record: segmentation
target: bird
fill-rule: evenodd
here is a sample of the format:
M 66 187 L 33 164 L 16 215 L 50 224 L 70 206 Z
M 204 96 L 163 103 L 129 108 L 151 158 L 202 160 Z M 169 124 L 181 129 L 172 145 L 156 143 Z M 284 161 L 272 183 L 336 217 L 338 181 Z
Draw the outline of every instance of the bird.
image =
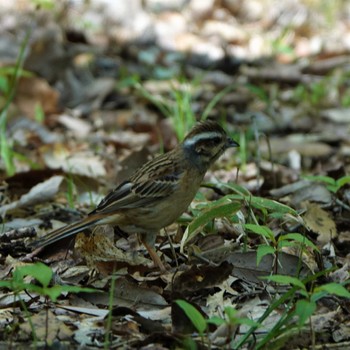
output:
M 57 229 L 38 239 L 31 244 L 31 248 L 36 249 L 45 247 L 70 236 L 74 236 L 80 232 L 97 225 L 104 225 L 108 224 L 116 226 L 128 234 L 139 233 L 140 240 L 147 250 L 155 265 L 162 271 L 166 270 L 160 258 L 154 249 L 154 245 L 157 235 L 161 229 L 173 223 L 185 212 L 195 196 L 202 182 L 207 171 L 214 162 L 230 147 L 239 147 L 238 143 L 228 136 L 224 129 L 215 121 L 210 119 L 197 123 L 177 146 L 173 149 L 148 161 L 132 174 L 130 178 L 119 185 L 102 199 L 95 209 L 84 218 L 76 222 Z

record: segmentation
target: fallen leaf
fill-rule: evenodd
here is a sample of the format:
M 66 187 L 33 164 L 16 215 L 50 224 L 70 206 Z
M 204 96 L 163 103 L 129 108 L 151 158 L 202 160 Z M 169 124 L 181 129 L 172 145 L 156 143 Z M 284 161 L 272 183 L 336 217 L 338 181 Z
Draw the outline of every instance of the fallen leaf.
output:
M 115 262 L 123 262 L 132 265 L 146 265 L 149 261 L 132 251 L 126 252 L 116 247 L 113 240 L 114 234 L 114 230 L 112 226 L 108 225 L 102 225 L 96 227 L 91 235 L 86 235 L 82 233 L 77 236 L 75 247 L 86 260 L 88 266 L 97 268 L 102 274 L 109 274 L 114 271 L 109 271 L 109 266 L 113 267 Z M 109 262 L 113 264 L 106 264 Z
M 337 236 L 337 232 L 336 225 L 334 221 L 331 217 L 329 213 L 321 208 L 318 204 L 312 203 L 307 203 L 307 210 L 303 217 L 306 227 L 311 231 L 315 232 L 318 236 L 317 241 L 322 244 L 328 243 Z
M 12 210 L 17 208 L 21 208 L 35 205 L 37 204 L 46 202 L 50 200 L 56 195 L 59 190 L 63 180 L 64 180 L 63 176 L 54 176 L 49 179 L 36 185 L 27 193 L 21 196 L 19 200 L 3 206 L 0 209 L 0 215 L 4 215 L 7 211 Z
M 19 84 L 17 90 L 15 102 L 24 113 L 30 117 L 34 119 L 36 112 L 36 106 L 40 105 L 45 115 L 59 112 L 58 111 L 58 102 L 59 96 L 58 92 L 51 87 L 44 79 L 36 77 L 24 77 L 20 79 Z
M 226 260 L 234 266 L 232 275 L 247 281 L 258 283 L 261 282 L 260 276 L 267 276 L 273 273 L 284 275 L 293 276 L 297 276 L 297 268 L 299 265 L 299 257 L 282 252 L 278 253 L 278 262 L 272 254 L 265 255 L 257 266 L 257 253 L 253 251 L 251 252 L 236 252 L 231 254 Z M 302 268 L 299 275 L 303 276 L 307 275 L 311 272 L 306 265 L 302 263 Z
M 141 287 L 134 283 L 123 277 L 119 278 L 115 281 L 115 290 L 114 294 L 113 305 L 131 307 L 134 309 L 148 309 L 150 308 L 157 309 L 166 307 L 168 304 L 164 298 L 161 295 L 150 289 L 145 287 Z M 87 293 L 84 295 L 84 299 L 87 300 L 96 305 L 103 305 L 107 306 L 110 302 L 110 292 L 106 293 Z
M 182 293 L 191 292 L 202 290 L 206 288 L 210 288 L 215 286 L 219 284 L 223 281 L 228 278 L 232 271 L 232 265 L 226 262 L 224 262 L 218 266 L 208 266 L 204 265 L 198 266 L 192 266 L 190 270 L 187 271 L 176 277 L 173 283 L 173 289 L 178 292 Z
M 59 143 L 55 143 L 53 148 L 51 144 L 50 147 L 41 147 L 41 153 L 46 165 L 51 169 L 56 169 L 60 168 L 67 173 L 97 178 L 104 177 L 106 176 L 106 170 L 102 161 L 100 157 L 95 155 L 91 152 L 81 152 L 69 150 L 67 146 Z
M 37 338 L 41 340 L 45 340 L 45 336 L 48 343 L 52 343 L 56 339 L 63 340 L 67 340 L 71 339 L 72 332 L 63 322 L 58 319 L 58 317 L 49 310 L 43 310 L 35 315 L 31 316 L 31 321 L 33 326 L 34 326 Z M 32 331 L 30 324 L 28 322 L 20 324 L 20 329 L 29 335 L 31 335 Z

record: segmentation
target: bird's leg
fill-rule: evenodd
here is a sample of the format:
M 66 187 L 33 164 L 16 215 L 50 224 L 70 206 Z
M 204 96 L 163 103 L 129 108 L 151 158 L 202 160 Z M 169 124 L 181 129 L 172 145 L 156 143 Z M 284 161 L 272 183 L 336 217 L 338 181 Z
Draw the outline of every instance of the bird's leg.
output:
M 166 272 L 166 269 L 160 258 L 156 252 L 153 247 L 153 244 L 149 242 L 149 236 L 144 234 L 142 234 L 141 236 L 140 234 L 140 239 L 143 245 L 144 245 L 148 252 L 156 267 L 157 265 L 161 271 L 162 272 Z

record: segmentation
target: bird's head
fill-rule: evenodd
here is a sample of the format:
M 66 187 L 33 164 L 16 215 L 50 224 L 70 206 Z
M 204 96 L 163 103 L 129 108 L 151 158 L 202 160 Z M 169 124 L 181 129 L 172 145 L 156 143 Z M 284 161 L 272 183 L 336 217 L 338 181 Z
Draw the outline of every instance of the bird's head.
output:
M 198 166 L 201 170 L 205 170 L 221 156 L 227 148 L 240 146 L 239 144 L 230 138 L 219 124 L 214 121 L 207 121 L 198 123 L 189 133 L 185 138 L 182 144 L 183 149 L 187 156 L 193 164 Z

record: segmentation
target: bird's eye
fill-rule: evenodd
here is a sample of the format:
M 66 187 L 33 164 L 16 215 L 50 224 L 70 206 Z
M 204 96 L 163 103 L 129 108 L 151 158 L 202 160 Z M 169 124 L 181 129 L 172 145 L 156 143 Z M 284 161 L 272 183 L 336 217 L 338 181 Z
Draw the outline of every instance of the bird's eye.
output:
M 214 137 L 210 139 L 211 143 L 215 144 L 216 145 L 220 143 L 221 142 L 221 138 L 218 136 L 216 137 Z

